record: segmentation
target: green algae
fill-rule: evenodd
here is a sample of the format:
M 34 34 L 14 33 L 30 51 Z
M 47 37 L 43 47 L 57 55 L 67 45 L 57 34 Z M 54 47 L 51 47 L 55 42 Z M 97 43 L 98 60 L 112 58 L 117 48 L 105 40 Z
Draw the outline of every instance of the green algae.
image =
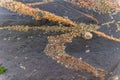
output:
M 3 66 L 0 66 L 0 74 L 2 74 L 6 73 L 7 69 Z

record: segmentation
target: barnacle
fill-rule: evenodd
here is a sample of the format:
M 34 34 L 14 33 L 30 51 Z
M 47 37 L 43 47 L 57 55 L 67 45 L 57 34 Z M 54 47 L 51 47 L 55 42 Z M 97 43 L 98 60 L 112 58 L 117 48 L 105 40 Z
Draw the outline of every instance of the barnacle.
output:
M 119 0 L 116 1 L 112 0 L 65 0 L 72 3 L 81 7 L 83 7 L 94 10 L 94 11 L 105 14 L 106 13 L 110 13 L 114 11 L 120 11 L 119 7 L 120 3 L 119 2 L 118 4 Z
M 118 25 L 117 30 L 120 31 L 120 26 L 119 27 Z
M 79 11 L 79 13 L 87 17 L 96 22 L 96 24 L 95 24 L 75 23 L 67 18 L 65 18 L 58 16 L 54 14 L 40 9 L 34 8 L 32 8 L 32 6 L 37 5 L 44 4 L 44 3 L 53 1 L 55 0 L 44 0 L 44 2 L 28 4 L 24 4 L 21 2 L 20 2 L 13 0 L 0 0 L 0 6 L 5 8 L 11 11 L 16 12 L 20 14 L 27 15 L 34 17 L 36 20 L 47 19 L 54 22 L 57 22 L 64 25 L 48 26 L 31 26 L 17 25 L 0 27 L 0 30 L 12 30 L 23 31 L 25 32 L 31 30 L 41 30 L 47 32 L 65 32 L 61 34 L 56 36 L 48 36 L 48 43 L 46 47 L 45 48 L 44 52 L 53 59 L 65 66 L 66 68 L 78 70 L 86 70 L 86 71 L 91 73 L 95 76 L 100 78 L 101 80 L 105 80 L 105 78 L 104 78 L 107 73 L 105 70 L 97 68 L 85 62 L 81 59 L 76 58 L 70 55 L 65 52 L 65 47 L 66 49 L 65 43 L 70 43 L 74 37 L 79 37 L 82 35 L 83 38 L 87 39 L 91 39 L 93 35 L 90 33 L 94 33 L 108 39 L 115 41 L 120 42 L 120 40 L 119 38 L 115 38 L 111 36 L 104 34 L 103 32 L 97 31 L 100 27 L 98 24 L 99 23 L 97 19 L 90 15 Z M 70 2 L 84 8 L 91 9 L 97 12 L 103 13 L 110 13 L 114 11 L 120 11 L 118 7 L 117 3 L 110 0 L 64 0 Z M 73 9 L 72 7 L 71 9 Z
M 74 31 L 81 32 L 83 34 L 87 32 L 90 32 L 96 30 L 100 28 L 98 25 L 93 24 L 87 25 L 83 23 L 78 24 L 76 27 L 72 27 L 60 26 L 35 26 L 33 27 L 21 25 L 20 27 L 20 25 L 12 26 L 5 26 L 7 27 L 3 26 L 5 27 L 0 27 L 0 30 L 12 30 L 21 31 L 25 32 L 31 30 L 41 30 L 47 32 L 69 32 Z
M 86 32 L 83 34 L 83 38 L 86 39 L 92 39 L 93 36 L 92 33 L 88 32 Z
M 34 8 L 30 7 L 26 5 L 21 2 L 16 1 L 12 0 L 3 0 L 5 1 L 0 0 L 0 6 L 5 8 L 14 12 L 18 12 L 19 14 L 28 15 L 33 17 L 37 20 L 41 20 L 43 18 L 54 21 L 54 22 L 58 22 L 64 24 L 72 26 L 76 26 L 76 24 L 70 20 L 56 15 L 49 12 Z
M 83 32 L 75 31 L 73 31 L 65 34 L 63 34 L 59 36 L 49 36 L 48 39 L 48 43 L 44 51 L 45 51 L 48 56 L 53 57 L 51 58 L 55 60 L 59 63 L 60 63 L 66 67 L 66 68 L 78 70 L 86 70 L 86 71 L 91 73 L 95 76 L 101 78 L 99 79 L 104 80 L 104 76 L 108 73 L 102 69 L 96 68 L 92 66 L 80 59 L 78 59 L 70 55 L 69 55 L 65 52 L 65 48 L 64 44 L 67 43 L 68 43 L 72 42 L 72 38 L 75 37 L 81 36 L 79 35 Z

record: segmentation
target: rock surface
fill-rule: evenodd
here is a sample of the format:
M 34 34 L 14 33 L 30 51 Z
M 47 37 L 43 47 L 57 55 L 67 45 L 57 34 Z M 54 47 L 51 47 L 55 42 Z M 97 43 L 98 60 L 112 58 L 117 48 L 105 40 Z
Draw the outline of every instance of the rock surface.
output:
M 0 30 L 0 63 L 8 69 L 7 73 L 0 75 L 0 80 L 98 80 L 88 73 L 83 71 L 76 71 L 67 69 L 59 64 L 58 64 L 53 60 L 49 57 L 45 55 L 44 51 L 43 51 L 47 43 L 47 36 L 50 35 L 40 31 L 35 31 L 23 32 L 4 30 Z M 66 50 L 69 54 L 82 59 L 90 64 L 99 68 L 105 69 L 105 70 L 109 72 L 113 72 L 112 76 L 116 76 L 117 74 L 120 78 L 120 63 L 119 65 L 120 59 L 120 43 L 119 43 L 105 39 L 94 34 L 93 35 L 93 39 L 89 40 L 85 40 L 79 37 L 75 38 L 74 38 L 72 43 L 66 44 L 67 47 Z M 66 16 L 72 20 L 77 22 L 94 23 L 93 21 L 80 14 L 77 10 L 73 10 L 67 7 L 68 5 L 73 7 L 78 10 L 86 12 L 92 15 L 98 19 L 101 26 L 100 32 L 101 31 L 102 31 L 110 35 L 112 35 L 116 37 L 120 37 L 120 31 L 116 32 L 116 24 L 120 19 L 120 13 L 116 14 L 112 14 L 113 19 L 112 19 L 110 15 L 100 15 L 91 11 L 85 10 L 76 6 L 63 2 L 54 2 L 50 3 L 38 6 L 34 6 L 51 12 L 61 16 Z M 31 26 L 37 25 L 41 25 L 41 23 L 41 22 L 35 20 L 28 16 L 19 15 L 19 14 L 11 12 L 5 9 L 0 7 L 0 25 L 1 27 L 11 25 L 33 25 Z M 103 23 L 114 20 L 114 18 L 115 22 L 107 25 L 103 25 Z M 46 20 L 42 22 L 42 24 L 48 24 Z M 112 77 L 108 77 L 108 80 L 111 80 Z M 29 1 L 28 0 L 23 0 L 23 3 L 24 2 Z M 89 50 L 89 53 L 86 53 L 87 50 Z M 33 2 L 33 0 L 29 0 L 31 2 Z M 38 1 L 36 0 L 34 0 L 34 1 Z

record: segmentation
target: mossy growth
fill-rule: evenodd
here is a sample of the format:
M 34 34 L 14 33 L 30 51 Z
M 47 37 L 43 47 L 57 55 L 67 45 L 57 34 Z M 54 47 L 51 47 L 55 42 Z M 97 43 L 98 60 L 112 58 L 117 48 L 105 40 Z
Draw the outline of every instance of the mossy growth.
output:
M 4 66 L 0 66 L 0 74 L 4 74 L 7 70 Z

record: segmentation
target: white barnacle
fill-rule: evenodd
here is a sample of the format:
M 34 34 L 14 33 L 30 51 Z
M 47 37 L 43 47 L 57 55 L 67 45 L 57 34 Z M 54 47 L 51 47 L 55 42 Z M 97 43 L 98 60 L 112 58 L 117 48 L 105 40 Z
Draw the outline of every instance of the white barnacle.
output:
M 84 52 L 86 53 L 90 53 L 90 50 L 89 49 Z
M 89 32 L 85 32 L 82 37 L 85 39 L 92 39 L 93 36 L 92 33 Z

